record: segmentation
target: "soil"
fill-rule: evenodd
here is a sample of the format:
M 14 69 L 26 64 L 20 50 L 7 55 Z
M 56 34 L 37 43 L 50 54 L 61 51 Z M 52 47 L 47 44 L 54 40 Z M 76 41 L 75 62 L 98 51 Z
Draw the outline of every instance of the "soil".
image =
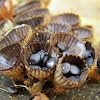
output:
M 66 89 L 66 90 L 61 92 L 60 90 L 58 94 L 58 92 L 53 92 L 55 91 L 51 90 L 47 93 L 46 91 L 46 94 L 49 98 L 51 100 L 100 100 L 100 81 L 95 80 L 91 80 L 85 83 L 85 84 L 80 87 L 72 89 Z M 4 91 L 0 90 L 0 100 L 28 100 L 31 96 L 31 94 L 24 88 L 19 88 L 17 93 L 15 94 L 10 94 Z M 2 88 L 3 85 L 4 86 L 6 87 L 3 87 L 5 90 L 5 88 L 13 85 L 11 79 L 8 77 L 4 75 L 0 74 L 0 88 Z

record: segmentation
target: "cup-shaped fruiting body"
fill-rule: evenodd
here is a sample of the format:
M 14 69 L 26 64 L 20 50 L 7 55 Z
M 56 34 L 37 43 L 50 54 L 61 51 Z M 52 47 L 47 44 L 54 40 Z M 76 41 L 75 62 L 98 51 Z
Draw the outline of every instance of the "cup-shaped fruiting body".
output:
M 13 9 L 12 0 L 1 0 L 0 3 L 0 16 L 4 19 L 12 19 L 13 15 Z
M 82 27 L 77 27 L 73 28 L 73 35 L 77 36 L 78 37 L 82 40 L 84 41 L 89 40 L 93 40 L 94 38 L 93 34 L 93 30 L 92 30 L 88 28 L 83 26 L 84 27 L 80 26 Z
M 5 33 L 13 27 L 13 23 L 9 20 L 3 20 L 5 21 L 1 21 L 0 24 L 0 40 L 3 39 Z
M 33 0 L 35 1 L 31 1 L 19 6 L 16 8 L 15 9 L 14 14 L 15 16 L 22 13 L 31 9 L 33 10 L 41 8 L 41 4 L 39 0 Z
M 34 77 L 40 80 L 49 79 L 47 78 L 51 77 L 55 69 L 55 64 L 57 63 L 59 55 L 59 53 L 56 48 L 51 45 L 49 45 L 51 44 L 43 41 L 42 42 L 40 41 L 35 41 L 31 42 L 26 48 L 25 53 L 25 68 L 27 69 L 28 73 L 32 75 Z
M 51 23 L 47 25 L 47 28 L 51 29 L 53 33 L 54 32 L 67 32 L 71 31 L 72 27 L 70 25 L 66 25 L 55 23 Z
M 71 13 L 67 13 L 63 14 L 57 15 L 51 18 L 51 22 L 53 23 L 57 23 L 71 25 L 73 27 L 79 26 L 80 24 L 80 17 L 78 15 Z
M 72 88 L 81 86 L 86 80 L 88 73 L 88 69 L 87 64 L 84 59 L 79 57 L 80 56 L 65 55 L 61 58 L 61 59 L 59 64 L 56 66 L 56 70 L 54 76 L 54 84 L 56 88 L 62 87 L 63 88 Z
M 0 40 L 0 47 L 1 49 L 15 42 L 19 42 L 23 44 L 24 45 L 26 45 L 28 42 L 32 34 L 32 28 L 31 30 L 30 26 L 24 24 L 22 25 L 18 25 L 14 27 L 13 27 L 8 31 L 4 34 L 4 36 L 2 40 Z
M 78 56 L 83 57 L 85 53 L 85 46 L 82 41 L 81 41 L 76 37 L 72 35 L 69 33 L 64 32 L 60 32 L 55 34 L 53 34 L 55 35 L 50 38 L 50 43 L 57 48 L 60 52 L 61 53 L 65 54 L 69 54 Z
M 45 94 L 41 93 L 40 94 L 34 95 L 28 100 L 50 100 L 48 98 Z
M 25 12 L 18 15 L 14 18 L 14 22 L 17 23 L 23 20 L 26 20 L 30 17 L 36 17 L 40 16 L 47 15 L 49 14 L 49 10 L 45 8 L 46 9 L 42 9 L 30 10 Z
M 48 17 L 44 15 L 36 17 L 32 16 L 34 17 L 30 17 L 25 20 L 26 19 L 22 20 L 21 20 L 15 24 L 22 25 L 20 24 L 25 24 L 29 25 L 33 28 L 43 25 L 47 24 L 50 20 L 49 15 Z
M 88 65 L 88 78 L 94 78 L 98 77 L 97 72 L 97 56 L 95 48 L 92 42 L 86 41 L 85 44 L 86 50 L 86 54 L 85 52 L 84 59 L 87 61 Z
M 39 31 L 35 31 L 30 40 L 31 41 L 49 41 L 51 36 L 54 35 L 50 32 Z
M 17 43 L 15 43 L 6 47 L 1 50 L 0 51 L 0 72 L 4 74 L 5 75 L 15 78 L 20 79 L 18 80 L 23 80 L 24 79 L 25 69 L 24 65 L 21 59 L 21 55 L 20 52 L 21 54 L 21 49 L 22 49 L 21 45 Z

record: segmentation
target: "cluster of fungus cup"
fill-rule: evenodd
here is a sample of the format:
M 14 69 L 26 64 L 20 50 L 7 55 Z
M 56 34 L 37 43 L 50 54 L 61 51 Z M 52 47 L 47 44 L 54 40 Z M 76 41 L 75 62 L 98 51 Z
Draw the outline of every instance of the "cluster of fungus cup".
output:
M 81 21 L 79 15 L 74 14 L 72 13 L 68 13 L 60 14 L 55 16 L 51 16 L 49 10 L 46 8 L 42 6 L 40 1 L 34 0 L 35 1 L 30 1 L 24 4 L 17 7 L 14 12 L 14 16 L 13 16 L 11 21 L 9 20 L 4 20 L 4 21 L 0 23 L 0 30 L 1 28 L 0 35 L 0 72 L 4 74 L 5 75 L 12 77 L 14 81 L 14 79 L 19 80 L 23 82 L 24 83 L 19 85 L 20 86 L 25 87 L 31 94 L 36 95 L 40 93 L 44 85 L 48 80 L 52 82 L 53 83 L 53 87 L 58 88 L 72 88 L 81 86 L 87 79 L 88 78 L 100 79 L 99 71 L 100 69 L 100 50 L 99 45 L 97 49 L 98 53 L 98 62 L 97 59 L 97 54 L 92 42 L 93 42 L 93 35 L 94 30 L 92 26 L 90 25 L 81 26 Z M 16 83 L 15 86 L 18 86 Z

